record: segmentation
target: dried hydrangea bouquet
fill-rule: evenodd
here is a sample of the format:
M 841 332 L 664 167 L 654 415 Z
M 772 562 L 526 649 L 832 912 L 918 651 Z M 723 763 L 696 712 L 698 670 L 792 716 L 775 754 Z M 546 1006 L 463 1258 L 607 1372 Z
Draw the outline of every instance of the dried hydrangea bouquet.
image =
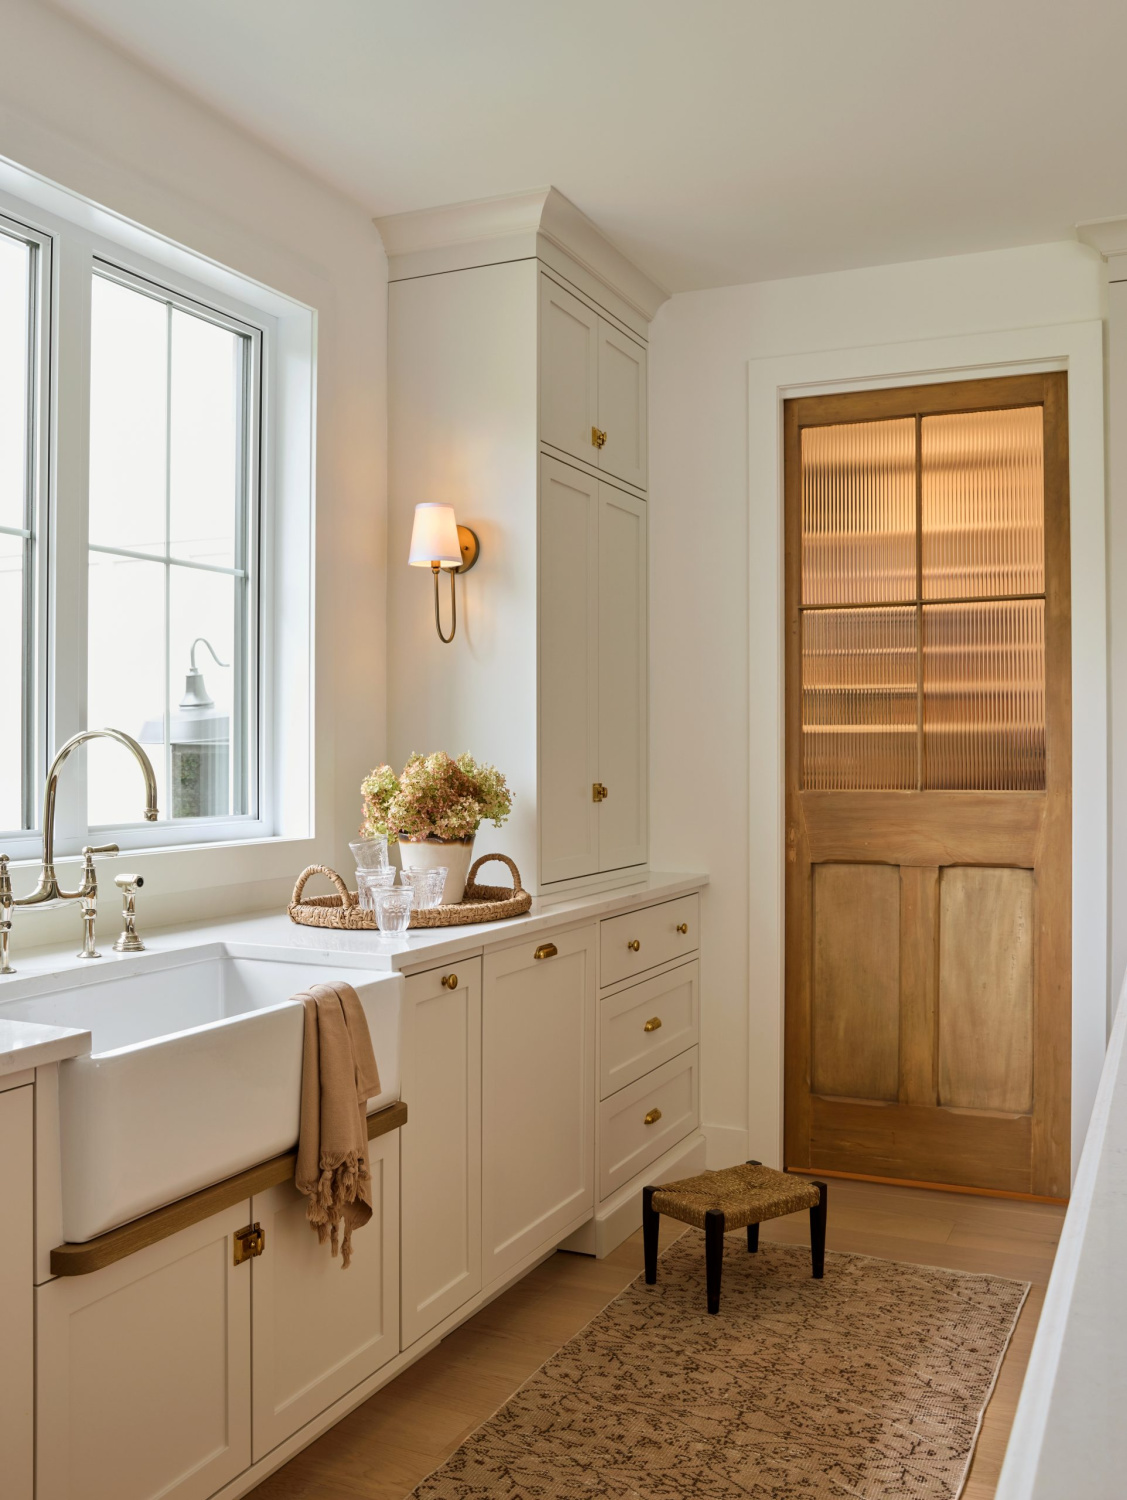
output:
M 363 808 L 362 836 L 382 835 L 399 844 L 404 869 L 426 869 L 444 865 L 449 869 L 443 899 L 444 903 L 461 902 L 473 853 L 474 836 L 481 822 L 490 821 L 499 828 L 511 812 L 512 797 L 504 777 L 494 766 L 477 764 L 468 753 L 454 759 L 442 751 L 427 756 L 412 754 L 399 776 L 386 764 L 372 771 L 362 782 Z

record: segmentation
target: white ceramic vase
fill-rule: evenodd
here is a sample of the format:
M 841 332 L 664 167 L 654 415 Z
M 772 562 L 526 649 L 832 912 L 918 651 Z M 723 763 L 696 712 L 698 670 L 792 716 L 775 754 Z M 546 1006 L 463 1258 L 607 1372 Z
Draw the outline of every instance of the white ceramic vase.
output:
M 444 840 L 431 836 L 420 839 L 399 838 L 401 864 L 405 869 L 425 870 L 445 865 L 448 870 L 442 899 L 444 904 L 459 903 L 463 898 L 468 872 L 473 857 L 474 835 L 458 840 Z

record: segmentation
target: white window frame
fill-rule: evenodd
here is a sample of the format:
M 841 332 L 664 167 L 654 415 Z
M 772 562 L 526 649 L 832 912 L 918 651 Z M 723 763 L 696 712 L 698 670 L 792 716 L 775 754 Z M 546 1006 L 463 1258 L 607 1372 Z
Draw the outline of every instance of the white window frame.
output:
M 67 761 L 56 803 L 56 852 L 63 858 L 87 843 L 116 842 L 122 850 L 169 851 L 310 838 L 313 824 L 313 453 L 315 318 L 312 310 L 6 162 L 0 162 L 0 215 L 44 247 L 50 262 L 49 318 L 44 328 L 39 440 L 44 451 L 37 507 L 37 690 L 31 830 L 4 833 L 4 848 L 14 861 L 34 861 L 41 848 L 40 805 L 47 767 L 58 746 L 86 725 L 86 676 L 91 289 L 94 272 L 108 270 L 128 285 L 131 277 L 177 304 L 253 334 L 256 341 L 257 503 L 248 496 L 257 563 L 251 592 L 254 621 L 247 662 L 257 643 L 256 682 L 248 704 L 248 731 L 257 735 L 250 812 L 223 818 L 144 822 L 141 778 L 137 783 L 138 822 L 116 827 L 87 825 L 85 754 L 81 749 Z M 122 658 L 128 660 L 128 616 L 123 610 Z M 285 619 L 275 614 L 275 599 L 286 600 Z

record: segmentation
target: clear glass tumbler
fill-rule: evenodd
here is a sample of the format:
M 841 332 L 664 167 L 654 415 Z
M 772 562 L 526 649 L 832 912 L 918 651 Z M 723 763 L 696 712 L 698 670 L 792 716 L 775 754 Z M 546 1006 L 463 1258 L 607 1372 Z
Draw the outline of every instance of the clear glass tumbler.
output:
M 426 909 L 439 904 L 448 872 L 448 867 L 435 867 L 428 869 L 403 869 L 400 874 L 402 886 L 412 891 L 412 905 L 418 909 Z
M 387 838 L 382 835 L 350 842 L 349 846 L 355 859 L 357 867 L 361 869 L 382 869 L 388 867 L 388 849 Z
M 434 907 L 442 904 L 448 871 L 448 867 L 436 866 L 427 871 L 427 907 Z
M 389 889 L 394 885 L 396 873 L 394 867 L 388 866 L 383 868 L 367 869 L 359 867 L 356 871 L 356 880 L 359 906 L 365 909 L 374 910 L 374 896 L 377 891 Z
M 393 887 L 374 892 L 373 898 L 378 926 L 381 933 L 389 936 L 405 934 L 409 928 L 412 908 L 412 890 L 408 887 Z

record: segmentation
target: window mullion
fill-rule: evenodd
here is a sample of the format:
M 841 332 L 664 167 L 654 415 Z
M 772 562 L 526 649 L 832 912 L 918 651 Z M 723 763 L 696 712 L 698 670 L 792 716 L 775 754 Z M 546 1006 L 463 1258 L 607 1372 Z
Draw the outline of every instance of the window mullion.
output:
M 87 688 L 87 566 L 90 398 L 90 356 L 92 241 L 78 228 L 64 230 L 56 240 L 53 351 L 53 421 L 48 625 L 50 662 L 47 743 L 40 781 L 59 746 L 86 724 Z M 86 757 L 82 752 L 71 758 L 60 781 L 56 805 L 56 851 L 75 854 L 87 838 Z

